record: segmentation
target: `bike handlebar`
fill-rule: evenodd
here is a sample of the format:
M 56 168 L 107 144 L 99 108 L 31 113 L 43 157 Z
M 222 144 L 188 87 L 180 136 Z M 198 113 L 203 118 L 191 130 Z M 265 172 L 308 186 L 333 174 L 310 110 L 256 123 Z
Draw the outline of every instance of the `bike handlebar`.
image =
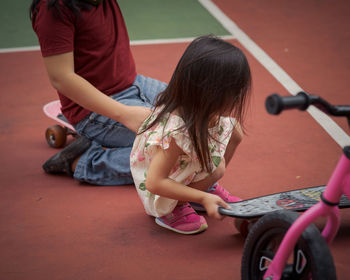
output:
M 275 115 L 280 114 L 283 110 L 290 109 L 294 109 L 305 110 L 311 105 L 313 105 L 325 113 L 329 115 L 336 116 L 343 116 L 348 118 L 350 125 L 350 105 L 332 105 L 320 97 L 315 95 L 311 95 L 304 92 L 300 92 L 294 96 L 281 96 L 277 94 L 273 94 L 269 96 L 266 100 L 265 105 L 268 113 Z

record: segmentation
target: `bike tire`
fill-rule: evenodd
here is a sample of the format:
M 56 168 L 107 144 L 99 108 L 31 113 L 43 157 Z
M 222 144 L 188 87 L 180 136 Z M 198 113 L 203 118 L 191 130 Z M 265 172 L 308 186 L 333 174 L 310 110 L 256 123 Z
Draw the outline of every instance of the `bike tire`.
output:
M 242 280 L 261 280 L 267 269 L 269 261 L 273 258 L 281 242 L 283 237 L 291 225 L 299 216 L 296 212 L 282 210 L 271 213 L 264 216 L 252 227 L 245 242 L 242 259 L 241 270 Z M 299 239 L 293 251 L 293 255 L 289 260 L 283 272 L 281 279 L 303 279 L 326 280 L 331 280 L 336 279 L 336 272 L 332 256 L 325 240 L 315 225 L 311 224 L 303 233 Z

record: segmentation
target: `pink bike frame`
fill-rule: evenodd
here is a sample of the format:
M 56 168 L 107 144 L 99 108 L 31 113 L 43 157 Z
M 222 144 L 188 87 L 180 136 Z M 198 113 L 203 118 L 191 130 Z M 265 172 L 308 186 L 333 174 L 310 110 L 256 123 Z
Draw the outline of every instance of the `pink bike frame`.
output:
M 284 268 L 288 258 L 291 254 L 299 238 L 304 230 L 319 217 L 327 217 L 327 222 L 321 234 L 329 245 L 334 238 L 339 228 L 340 222 L 339 208 L 337 206 L 342 195 L 345 194 L 350 198 L 350 154 L 349 156 L 350 147 L 347 147 L 343 150 L 348 149 L 347 155 L 343 154 L 340 159 L 331 177 L 323 194 L 322 200 L 309 209 L 298 218 L 292 225 L 284 237 L 277 251 L 264 276 L 264 279 L 271 279 L 276 280 L 280 279 Z

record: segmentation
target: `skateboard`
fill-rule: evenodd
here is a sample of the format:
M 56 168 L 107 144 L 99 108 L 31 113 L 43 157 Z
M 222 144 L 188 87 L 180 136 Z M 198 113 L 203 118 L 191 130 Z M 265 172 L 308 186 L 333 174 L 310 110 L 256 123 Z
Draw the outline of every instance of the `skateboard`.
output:
M 223 215 L 244 219 L 254 219 L 259 218 L 269 213 L 279 210 L 291 210 L 301 212 L 306 210 L 320 201 L 320 196 L 326 186 L 319 186 L 315 187 L 312 187 L 282 192 L 245 200 L 233 203 L 229 203 L 230 209 L 227 209 L 220 207 L 219 212 Z M 339 208 L 346 208 L 350 207 L 350 200 L 343 194 L 339 204 Z
M 308 209 L 320 201 L 320 197 L 326 186 L 319 186 L 315 187 L 312 187 L 300 189 L 277 193 L 241 201 L 233 203 L 229 203 L 230 209 L 219 207 L 220 214 L 236 218 L 234 221 L 234 225 L 239 232 L 243 237 L 247 236 L 250 229 L 255 222 L 261 217 L 272 212 L 280 210 L 289 210 L 298 212 L 302 212 Z M 350 208 L 350 199 L 343 195 L 338 206 L 340 208 Z
M 74 137 L 78 136 L 74 128 L 66 119 L 63 115 L 61 111 L 61 105 L 59 100 L 54 101 L 48 103 L 48 104 L 44 105 L 43 110 L 46 115 L 50 118 L 54 120 L 59 123 L 55 125 L 51 126 L 46 129 L 45 136 L 48 145 L 54 148 L 60 148 L 64 146 L 66 142 L 68 134 Z

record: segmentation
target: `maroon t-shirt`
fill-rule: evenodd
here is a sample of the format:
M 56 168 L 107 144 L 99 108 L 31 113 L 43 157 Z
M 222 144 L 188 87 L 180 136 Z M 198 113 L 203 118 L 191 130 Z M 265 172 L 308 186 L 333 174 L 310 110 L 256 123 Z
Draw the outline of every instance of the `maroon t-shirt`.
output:
M 38 37 L 43 57 L 70 52 L 74 51 L 74 64 L 75 72 L 84 78 L 101 91 L 107 95 L 111 95 L 119 92 L 131 86 L 136 76 L 135 65 L 130 48 L 128 35 L 125 23 L 116 0 L 105 0 L 95 8 L 94 6 L 88 11 L 82 10 L 80 16 L 75 16 L 72 11 L 60 3 L 61 9 L 61 13 L 55 13 L 52 7 L 49 11 L 47 8 L 46 0 L 41 0 L 37 7 L 38 12 L 34 15 L 33 22 L 33 28 Z M 73 124 L 78 122 L 90 113 L 90 112 L 72 101 L 60 93 L 58 93 L 62 106 L 62 111 L 66 118 Z

